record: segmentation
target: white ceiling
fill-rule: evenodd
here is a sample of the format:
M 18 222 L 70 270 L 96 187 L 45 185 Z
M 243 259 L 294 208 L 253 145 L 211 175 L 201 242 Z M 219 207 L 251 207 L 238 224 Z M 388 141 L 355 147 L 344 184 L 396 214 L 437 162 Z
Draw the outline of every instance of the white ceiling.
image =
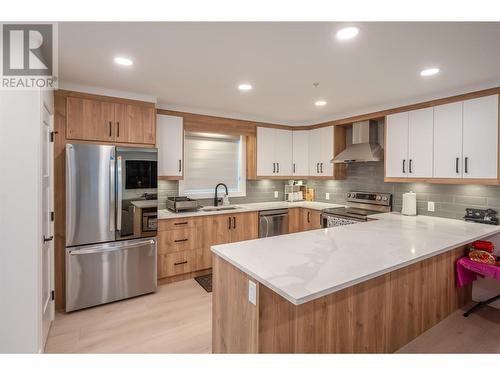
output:
M 195 112 L 286 124 L 309 124 L 436 97 L 463 92 L 475 88 L 492 87 L 500 84 L 500 23 L 356 23 L 361 32 L 356 39 L 341 42 L 335 38 L 335 31 L 347 24 L 331 23 L 61 23 L 59 27 L 59 73 L 61 81 L 153 96 L 165 107 Z M 442 70 L 438 76 L 422 78 L 419 73 L 423 68 L 437 66 Z M 133 67 L 121 67 L 112 62 L 117 55 L 131 58 L 134 62 Z M 249 92 L 238 92 L 237 84 L 248 81 L 255 88 Z M 313 104 L 319 97 L 329 103 L 320 109 Z M 313 82 L 321 82 L 318 88 L 313 87 Z

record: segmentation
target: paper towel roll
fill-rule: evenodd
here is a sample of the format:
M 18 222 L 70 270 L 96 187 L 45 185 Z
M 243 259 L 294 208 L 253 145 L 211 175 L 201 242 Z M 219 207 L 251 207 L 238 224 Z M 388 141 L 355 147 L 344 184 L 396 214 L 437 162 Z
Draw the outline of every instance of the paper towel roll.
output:
M 417 214 L 416 209 L 416 193 L 413 192 L 403 193 L 402 212 L 403 215 L 414 216 Z

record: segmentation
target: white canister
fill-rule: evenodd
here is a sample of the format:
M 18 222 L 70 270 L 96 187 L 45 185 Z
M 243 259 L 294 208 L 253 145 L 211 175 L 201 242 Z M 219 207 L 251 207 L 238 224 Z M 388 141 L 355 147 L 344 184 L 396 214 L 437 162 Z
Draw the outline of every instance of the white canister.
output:
M 417 214 L 416 207 L 416 193 L 409 191 L 411 192 L 405 193 L 403 194 L 402 209 L 402 213 L 403 215 L 414 216 Z

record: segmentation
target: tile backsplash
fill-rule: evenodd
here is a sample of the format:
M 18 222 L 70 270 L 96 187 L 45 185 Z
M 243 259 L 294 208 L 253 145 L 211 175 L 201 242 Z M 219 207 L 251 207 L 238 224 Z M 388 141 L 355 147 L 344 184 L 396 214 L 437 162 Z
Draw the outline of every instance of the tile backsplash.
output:
M 393 193 L 393 211 L 401 211 L 402 205 L 402 194 L 409 191 L 417 192 L 417 214 L 436 216 L 459 219 L 463 217 L 467 207 L 482 208 L 492 208 L 500 213 L 500 186 L 472 185 L 458 185 L 415 183 L 384 183 L 384 163 L 378 162 L 349 164 L 347 168 L 347 179 L 338 181 L 334 180 L 321 181 L 309 180 L 307 185 L 315 189 L 315 200 L 343 204 L 345 200 L 345 192 L 353 190 Z M 427 201 L 435 201 L 435 212 L 427 211 Z M 324 195 L 330 192 L 330 200 L 326 200 Z
M 382 162 L 370 162 L 366 163 L 355 163 L 347 166 L 347 178 L 343 180 L 307 180 L 307 186 L 315 189 L 315 201 L 344 204 L 347 191 L 368 191 L 393 193 L 393 211 L 401 211 L 402 205 L 402 194 L 411 190 L 417 193 L 417 214 L 460 219 L 464 215 L 466 207 L 485 208 L 492 208 L 500 213 L 500 186 L 428 184 L 424 183 L 384 183 L 384 166 Z M 283 200 L 285 180 L 260 180 L 252 181 L 248 180 L 247 185 L 247 196 L 231 198 L 231 203 L 252 203 Z M 159 209 L 164 209 L 167 196 L 178 195 L 178 182 L 160 180 L 158 189 Z M 427 201 L 435 201 L 435 212 L 427 211 Z M 202 199 L 201 204 L 207 206 L 213 204 L 212 199 Z M 325 200 L 325 193 L 330 193 L 330 200 Z M 274 190 L 279 192 L 278 198 L 274 198 Z

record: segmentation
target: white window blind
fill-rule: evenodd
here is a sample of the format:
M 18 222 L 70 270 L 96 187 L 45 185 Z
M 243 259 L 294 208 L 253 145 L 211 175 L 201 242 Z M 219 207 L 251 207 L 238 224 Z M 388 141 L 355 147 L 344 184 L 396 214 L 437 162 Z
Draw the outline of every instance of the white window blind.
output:
M 245 138 L 241 136 L 193 132 L 185 132 L 184 149 L 184 180 L 181 180 L 179 186 L 181 194 L 197 198 L 206 198 L 213 197 L 215 186 L 219 183 L 225 183 L 228 188 L 230 196 L 244 196 L 246 192 L 245 189 L 245 181 L 244 144 Z

